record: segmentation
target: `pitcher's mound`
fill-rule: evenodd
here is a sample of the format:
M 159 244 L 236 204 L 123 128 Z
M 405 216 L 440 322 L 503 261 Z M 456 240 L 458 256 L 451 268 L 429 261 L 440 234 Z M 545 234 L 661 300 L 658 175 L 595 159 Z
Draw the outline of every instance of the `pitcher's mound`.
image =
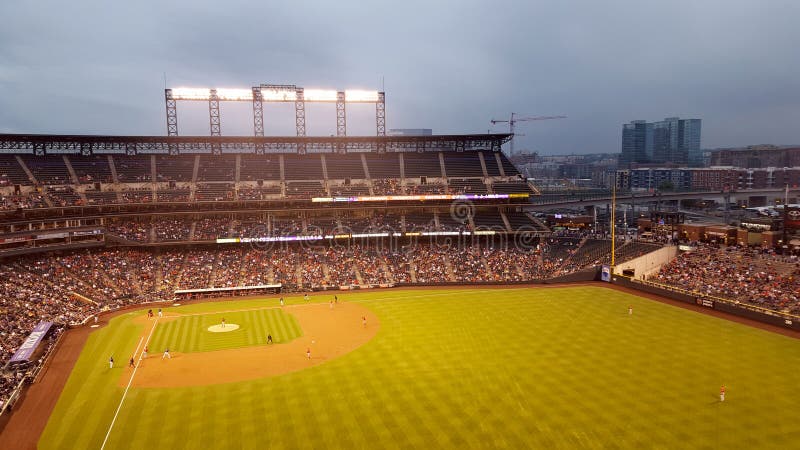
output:
M 211 332 L 217 333 L 228 332 L 233 331 L 239 328 L 239 324 L 226 323 L 224 327 L 220 324 L 211 326 L 206 329 Z

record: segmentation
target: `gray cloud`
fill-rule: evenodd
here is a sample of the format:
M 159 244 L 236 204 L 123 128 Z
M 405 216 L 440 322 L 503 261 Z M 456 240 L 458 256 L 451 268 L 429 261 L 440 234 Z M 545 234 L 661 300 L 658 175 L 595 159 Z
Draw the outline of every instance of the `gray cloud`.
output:
M 134 2 L 113 4 L 96 0 L 77 4 L 4 2 L 0 7 L 4 23 L 0 36 L 0 132 L 164 134 L 163 73 L 171 85 L 247 87 L 260 82 L 286 83 L 325 88 L 376 88 L 385 76 L 389 127 L 430 127 L 439 133 L 464 133 L 506 130 L 489 124 L 491 118 L 505 118 L 513 111 L 528 115 L 566 114 L 570 119 L 520 124 L 518 146 L 548 154 L 619 151 L 621 123 L 636 119 L 658 120 L 670 116 L 703 118 L 703 147 L 800 143 L 796 125 L 800 120 L 800 63 L 795 55 L 800 33 L 793 22 L 800 14 L 798 2 L 773 0 L 734 2 L 720 0 L 657 2 L 583 0 L 511 2 L 289 2 L 285 4 L 240 2 Z M 248 134 L 250 123 L 249 110 L 241 105 L 223 105 L 223 133 Z M 208 132 L 202 105 L 180 105 L 181 134 Z M 334 129 L 333 112 L 326 106 L 310 105 L 309 132 L 328 135 Z M 347 120 L 351 134 L 374 133 L 374 119 L 368 106 L 352 107 Z M 292 117 L 278 106 L 268 107 L 269 132 L 292 134 Z

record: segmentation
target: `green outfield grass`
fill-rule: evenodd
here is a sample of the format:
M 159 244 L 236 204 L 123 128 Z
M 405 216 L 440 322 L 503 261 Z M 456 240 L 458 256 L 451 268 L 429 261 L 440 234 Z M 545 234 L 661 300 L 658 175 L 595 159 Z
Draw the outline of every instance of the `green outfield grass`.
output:
M 797 388 L 800 383 L 800 341 L 600 287 L 537 289 L 422 291 L 382 290 L 339 296 L 370 308 L 380 319 L 381 329 L 373 341 L 341 358 L 301 371 L 266 379 L 198 388 L 130 389 L 108 441 L 107 449 L 252 448 L 577 448 L 796 448 L 800 439 L 800 424 L 797 419 Z M 73 372 L 39 443 L 42 449 L 100 448 L 124 389 L 117 386 L 124 369 L 107 369 L 108 354 L 130 355 L 143 329 L 132 323 L 133 313 L 116 317 L 110 325 L 93 333 Z M 168 312 L 207 313 L 210 326 L 217 311 L 256 307 L 276 301 L 250 301 L 169 307 Z M 235 321 L 248 328 L 258 315 L 247 315 Z M 717 401 L 721 384 L 729 389 L 725 403 Z M 188 335 L 192 326 L 188 321 L 179 326 Z M 311 297 L 326 302 L 331 296 Z M 228 345 L 250 345 L 246 340 Z
M 150 341 L 150 348 L 157 352 L 166 348 L 183 353 L 209 351 L 257 345 L 266 343 L 267 335 L 271 334 L 274 343 L 287 342 L 303 334 L 295 318 L 277 308 L 237 312 L 197 312 L 157 326 Z M 211 326 L 220 324 L 224 317 L 227 324 L 235 324 L 241 327 L 234 331 L 223 333 L 198 332 L 198 330 L 206 330 Z M 215 303 L 214 308 L 220 308 Z

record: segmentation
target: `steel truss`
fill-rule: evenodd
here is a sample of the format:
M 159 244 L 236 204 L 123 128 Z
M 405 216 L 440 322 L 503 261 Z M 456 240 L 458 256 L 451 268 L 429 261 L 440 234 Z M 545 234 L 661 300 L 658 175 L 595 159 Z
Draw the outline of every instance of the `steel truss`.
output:
M 81 155 L 104 154 L 165 154 L 176 155 L 180 154 L 267 153 L 336 153 L 359 152 L 415 152 L 488 150 L 497 151 L 511 138 L 511 134 L 447 135 L 421 136 L 398 136 L 308 137 L 304 136 L 266 137 L 243 137 L 203 136 L 182 137 L 174 136 L 107 136 L 85 135 L 36 135 L 0 134 L 0 153 L 31 154 L 42 156 L 50 154 L 72 154 Z
M 378 98 L 357 98 L 349 101 L 345 91 L 336 91 L 336 99 L 322 98 L 304 98 L 304 88 L 293 85 L 280 85 L 262 84 L 251 88 L 251 92 L 247 95 L 226 96 L 222 90 L 208 89 L 207 95 L 204 89 L 195 90 L 190 94 L 182 94 L 171 89 L 165 89 L 166 122 L 168 136 L 178 136 L 177 101 L 208 101 L 210 136 L 221 136 L 221 124 L 220 101 L 251 101 L 253 108 L 253 124 L 254 136 L 264 136 L 263 102 L 295 102 L 296 136 L 306 136 L 305 109 L 305 102 L 336 102 L 336 135 L 341 137 L 347 135 L 346 128 L 346 102 L 365 103 L 374 103 L 376 107 L 376 136 L 386 136 L 385 92 L 376 92 Z M 282 98 L 273 96 L 265 97 L 262 89 L 289 94 Z

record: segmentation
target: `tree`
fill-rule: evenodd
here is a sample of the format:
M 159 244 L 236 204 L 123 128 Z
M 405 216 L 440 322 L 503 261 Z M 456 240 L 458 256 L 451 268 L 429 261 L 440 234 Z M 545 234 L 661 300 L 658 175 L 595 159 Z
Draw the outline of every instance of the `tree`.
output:
M 674 186 L 672 182 L 670 181 L 664 181 L 659 185 L 658 189 L 661 191 L 670 191 L 674 190 Z

